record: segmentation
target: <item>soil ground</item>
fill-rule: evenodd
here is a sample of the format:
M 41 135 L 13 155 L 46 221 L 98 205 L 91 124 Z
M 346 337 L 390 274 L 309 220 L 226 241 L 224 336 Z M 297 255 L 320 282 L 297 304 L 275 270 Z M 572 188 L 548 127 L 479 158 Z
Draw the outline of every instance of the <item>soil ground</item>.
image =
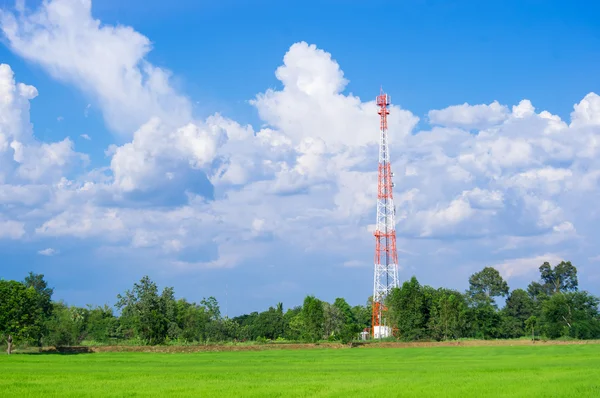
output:
M 85 346 L 79 347 L 48 347 L 43 349 L 44 352 L 78 353 L 91 352 L 144 352 L 177 353 L 234 351 L 294 350 L 319 349 L 338 349 L 359 348 L 363 349 L 378 348 L 407 348 L 430 347 L 465 347 L 488 346 L 533 346 L 573 345 L 600 344 L 600 340 L 576 340 L 572 341 L 542 340 L 531 341 L 531 340 L 521 339 L 517 340 L 469 340 L 434 342 L 372 342 L 347 344 L 335 343 L 319 343 L 315 344 L 303 343 L 277 343 L 255 344 L 232 344 L 222 345 L 218 344 L 182 346 L 103 346 L 89 347 Z

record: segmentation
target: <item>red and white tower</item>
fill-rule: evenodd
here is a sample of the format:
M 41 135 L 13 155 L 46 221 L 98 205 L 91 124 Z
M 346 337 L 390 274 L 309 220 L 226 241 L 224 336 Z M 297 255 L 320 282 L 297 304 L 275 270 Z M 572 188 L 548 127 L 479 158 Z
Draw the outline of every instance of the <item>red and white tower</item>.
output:
M 395 220 L 395 209 L 392 189 L 394 185 L 392 181 L 393 174 L 391 169 L 388 142 L 387 125 L 387 117 L 389 113 L 390 97 L 381 91 L 376 100 L 380 117 L 380 138 L 379 155 L 377 208 L 376 229 L 374 233 L 376 240 L 376 244 L 374 264 L 374 285 L 372 315 L 372 338 L 384 338 L 392 335 L 391 325 L 387 324 L 384 315 L 384 300 L 393 287 L 399 287 L 398 276 L 398 261 L 396 243 Z

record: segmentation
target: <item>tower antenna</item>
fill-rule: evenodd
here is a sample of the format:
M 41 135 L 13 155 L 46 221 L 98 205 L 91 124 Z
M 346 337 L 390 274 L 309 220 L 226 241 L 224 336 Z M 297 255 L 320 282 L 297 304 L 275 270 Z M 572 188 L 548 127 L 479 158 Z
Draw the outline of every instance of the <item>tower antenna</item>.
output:
M 379 339 L 392 336 L 392 328 L 385 318 L 385 299 L 393 287 L 399 287 L 398 276 L 398 261 L 396 243 L 395 218 L 395 208 L 393 198 L 393 190 L 394 184 L 392 180 L 393 175 L 391 169 L 388 142 L 387 123 L 388 107 L 391 102 L 391 97 L 383 92 L 383 88 L 375 100 L 379 108 L 378 113 L 380 117 L 380 136 L 379 155 L 377 209 L 376 228 L 374 234 L 376 242 L 374 265 L 374 287 L 372 307 L 372 337 Z

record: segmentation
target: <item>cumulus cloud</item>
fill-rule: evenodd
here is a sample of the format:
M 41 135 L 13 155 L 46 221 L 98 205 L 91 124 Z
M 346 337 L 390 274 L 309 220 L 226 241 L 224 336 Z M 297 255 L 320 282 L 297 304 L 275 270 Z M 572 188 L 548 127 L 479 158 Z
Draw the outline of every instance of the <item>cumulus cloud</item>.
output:
M 378 143 L 378 128 L 378 118 L 375 98 L 366 102 L 355 96 L 341 94 L 348 82 L 336 61 L 331 58 L 331 54 L 305 42 L 300 42 L 292 45 L 284 57 L 283 64 L 276 71 L 276 76 L 284 86 L 282 90 L 270 89 L 259 95 L 251 102 L 257 109 L 261 118 L 271 126 L 284 132 L 295 144 L 299 144 L 306 137 L 322 140 L 325 144 L 337 147 L 341 145 L 356 146 Z M 402 109 L 396 105 L 392 105 L 388 122 L 390 131 L 394 131 L 391 142 L 400 142 L 418 122 L 418 118 L 408 111 Z
M 40 64 L 55 78 L 78 85 L 102 107 L 106 122 L 113 130 L 129 135 L 153 116 L 158 116 L 176 126 L 191 119 L 191 104 L 185 97 L 176 92 L 170 84 L 170 72 L 151 64 L 145 57 L 151 49 L 150 40 L 130 27 L 102 25 L 100 21 L 92 17 L 92 0 L 46 0 L 33 13 L 27 10 L 17 13 L 2 11 L 0 15 L 2 30 L 12 50 L 24 58 Z
M 129 27 L 102 25 L 91 16 L 91 3 L 86 0 L 52 0 L 31 13 L 15 15 L 4 12 L 1 17 L 2 29 L 14 52 L 43 66 L 53 76 L 76 85 L 97 102 L 109 126 L 131 138 L 128 142 L 107 148 L 108 166 L 73 175 L 71 166 L 84 161 L 69 139 L 56 143 L 38 143 L 33 137 L 29 117 L 29 101 L 38 94 L 34 87 L 15 83 L 9 66 L 0 66 L 0 92 L 8 101 L 0 102 L 0 204 L 11 204 L 3 235 L 17 240 L 30 231 L 34 238 L 76 238 L 152 254 L 180 270 L 239 267 L 267 256 L 280 257 L 282 243 L 306 255 L 316 253 L 350 270 L 372 258 L 377 172 L 378 117 L 374 101 L 343 92 L 351 82 L 330 53 L 304 41 L 291 45 L 275 73 L 281 87 L 266 90 L 251 100 L 264 124 L 259 130 L 216 114 L 202 121 L 192 118 L 188 100 L 170 85 L 167 71 L 150 65 L 144 58 L 150 49 L 149 40 Z M 600 216 L 594 208 L 600 196 L 600 136 L 598 98 L 593 92 L 576 104 L 569 123 L 546 111 L 537 111 L 528 99 L 510 106 L 497 103 L 453 106 L 428 113 L 432 128 L 414 132 L 418 117 L 393 104 L 389 120 L 399 251 L 409 248 L 413 261 L 427 264 L 437 252 L 460 263 L 479 250 L 488 254 L 507 277 L 524 275 L 555 254 L 527 258 L 518 253 L 524 247 L 537 253 L 555 253 L 567 242 L 585 247 L 599 238 L 594 227 Z M 453 271 L 436 269 L 435 274 L 451 275 Z
M 548 262 L 554 266 L 562 261 L 563 261 L 563 256 L 553 253 L 545 253 L 547 254 L 531 257 L 511 259 L 498 264 L 491 266 L 499 271 L 503 278 L 510 280 L 511 278 L 525 276 L 533 276 L 544 262 Z
M 466 103 L 459 105 L 451 106 L 441 110 L 432 110 L 428 112 L 429 121 L 433 124 L 437 124 L 449 127 L 457 127 L 467 129 L 482 129 L 502 123 L 509 115 L 508 106 L 500 105 L 496 100 L 488 105 L 483 104 L 477 105 L 470 105 Z
M 4 220 L 0 219 L 0 239 L 13 239 L 13 240 L 21 238 L 25 236 L 25 232 L 24 223 L 12 220 Z
M 181 173 L 190 168 L 195 169 L 201 169 L 210 164 L 215 157 L 218 143 L 223 131 L 217 126 L 207 126 L 203 128 L 191 123 L 171 131 L 160 119 L 153 118 L 134 133 L 133 141 L 120 147 L 114 147 L 111 163 L 115 184 L 123 191 L 129 191 L 146 188 L 163 180 L 177 178 L 177 173 Z
M 89 160 L 88 155 L 75 152 L 73 144 L 69 138 L 54 143 L 39 142 L 34 136 L 29 114 L 30 110 L 30 103 L 38 94 L 36 87 L 16 82 L 11 67 L 6 64 L 0 64 L 0 119 L 0 181 L 17 183 L 32 182 L 51 182 L 59 180 L 63 175 L 77 166 L 85 166 Z
M 574 106 L 574 110 L 571 114 L 571 126 L 575 127 L 590 126 L 596 126 L 600 125 L 600 96 L 593 92 L 586 95 L 579 103 Z

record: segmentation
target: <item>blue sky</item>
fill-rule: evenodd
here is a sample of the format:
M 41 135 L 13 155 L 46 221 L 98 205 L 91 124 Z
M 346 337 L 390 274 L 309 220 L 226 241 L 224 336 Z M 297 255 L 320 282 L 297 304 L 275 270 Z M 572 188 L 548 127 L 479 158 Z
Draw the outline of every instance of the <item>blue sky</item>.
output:
M 111 303 L 145 273 L 193 301 L 212 294 L 227 305 L 229 314 L 261 310 L 281 300 L 286 307 L 299 304 L 306 293 L 330 300 L 342 295 L 355 305 L 371 295 L 373 240 L 368 228 L 374 222 L 376 171 L 377 115 L 372 101 L 382 84 L 393 100 L 391 127 L 398 207 L 402 209 L 398 224 L 402 280 L 414 274 L 424 283 L 465 289 L 469 274 L 491 264 L 503 272 L 512 287 L 522 287 L 537 276 L 535 272 L 541 261 L 571 260 L 579 267 L 581 287 L 599 293 L 600 281 L 597 223 L 599 216 L 593 205 L 598 197 L 600 117 L 599 44 L 598 6 L 584 1 L 506 1 L 502 2 L 448 1 L 373 2 L 355 1 L 284 2 L 264 1 L 93 1 L 80 0 L 26 1 L 27 14 L 18 18 L 11 1 L 3 1 L 1 63 L 9 65 L 14 77 L 3 75 L 9 85 L 24 83 L 38 89 L 29 109 L 17 100 L 3 108 L 5 142 L 20 142 L 27 150 L 20 157 L 13 146 L 0 153 L 3 186 L 1 222 L 7 232 L 0 235 L 4 277 L 21 279 L 29 270 L 45 273 L 61 299 L 77 305 Z M 157 79 L 171 76 L 165 85 L 137 81 L 135 75 L 149 62 Z M 18 121 L 30 113 L 32 128 Z M 48 147 L 69 137 L 71 145 Z

